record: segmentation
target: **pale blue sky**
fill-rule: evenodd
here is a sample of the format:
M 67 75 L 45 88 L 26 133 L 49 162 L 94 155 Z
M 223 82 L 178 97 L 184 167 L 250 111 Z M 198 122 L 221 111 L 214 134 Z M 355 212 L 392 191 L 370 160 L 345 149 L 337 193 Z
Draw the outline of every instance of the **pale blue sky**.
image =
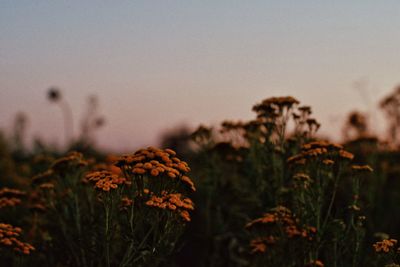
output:
M 53 85 L 59 86 L 73 107 L 77 131 L 86 96 L 95 93 L 99 96 L 101 112 L 107 117 L 107 124 L 98 134 L 98 140 L 105 148 L 124 149 L 155 143 L 160 132 L 182 122 L 192 125 L 215 123 L 225 119 L 252 119 L 251 106 L 269 96 L 292 95 L 314 107 L 315 115 L 323 124 L 322 132 L 337 136 L 346 113 L 355 108 L 366 110 L 368 106 L 354 87 L 354 82 L 362 81 L 372 105 L 400 82 L 400 1 L 377 1 L 371 0 L 343 1 L 157 1 L 27 1 L 1 0 L 0 6 L 0 128 L 9 128 L 16 112 L 24 110 L 30 117 L 29 135 L 39 135 L 62 144 L 62 122 L 59 110 L 47 102 L 45 97 L 46 89 Z

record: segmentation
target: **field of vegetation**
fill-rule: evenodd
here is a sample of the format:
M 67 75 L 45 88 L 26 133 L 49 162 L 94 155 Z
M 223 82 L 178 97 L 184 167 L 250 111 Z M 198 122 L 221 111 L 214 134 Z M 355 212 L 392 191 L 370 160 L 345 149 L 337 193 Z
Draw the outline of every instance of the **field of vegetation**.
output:
M 254 119 L 250 121 L 224 121 L 217 127 L 200 126 L 193 132 L 184 131 L 165 136 L 159 148 L 149 147 L 121 155 L 109 154 L 96 148 L 91 135 L 105 122 L 95 114 L 95 103 L 84 122 L 80 138 L 71 143 L 66 151 L 38 141 L 29 149 L 23 145 L 24 117 L 17 117 L 13 135 L 0 134 L 0 266 L 78 267 L 113 266 L 189 266 L 193 267 L 254 266 L 298 267 L 307 266 L 329 267 L 364 266 L 400 266 L 400 215 L 397 211 L 400 201 L 400 87 L 380 102 L 380 107 L 386 116 L 388 129 L 386 138 L 373 135 L 366 114 L 353 111 L 344 122 L 344 140 L 340 145 L 318 137 L 319 122 L 315 118 L 311 107 L 303 105 L 293 97 L 271 97 L 253 105 Z M 49 92 L 49 100 L 67 110 L 60 92 L 54 89 Z M 68 115 L 65 124 L 68 138 Z

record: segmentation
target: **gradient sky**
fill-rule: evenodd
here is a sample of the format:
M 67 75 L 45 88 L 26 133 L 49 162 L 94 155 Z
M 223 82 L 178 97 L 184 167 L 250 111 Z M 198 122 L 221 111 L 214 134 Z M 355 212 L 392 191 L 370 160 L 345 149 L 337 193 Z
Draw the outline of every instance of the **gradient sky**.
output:
M 323 123 L 322 133 L 338 136 L 347 112 L 354 109 L 374 110 L 379 99 L 391 91 L 400 81 L 400 0 L 274 1 L 212 0 L 184 1 L 43 1 L 1 0 L 0 5 L 0 128 L 10 129 L 15 113 L 21 110 L 29 115 L 29 136 L 39 135 L 52 142 L 63 143 L 63 130 L 62 117 L 58 107 L 47 102 L 46 91 L 51 86 L 58 86 L 73 108 L 76 135 L 87 96 L 95 94 L 99 97 L 101 113 L 106 117 L 107 123 L 98 133 L 97 140 L 101 147 L 126 150 L 142 145 L 155 144 L 161 132 L 185 122 L 194 127 L 200 123 L 211 124 L 227 119 L 248 119 L 253 117 L 251 106 L 269 96 L 293 95 L 303 103 L 311 105 L 317 118 Z

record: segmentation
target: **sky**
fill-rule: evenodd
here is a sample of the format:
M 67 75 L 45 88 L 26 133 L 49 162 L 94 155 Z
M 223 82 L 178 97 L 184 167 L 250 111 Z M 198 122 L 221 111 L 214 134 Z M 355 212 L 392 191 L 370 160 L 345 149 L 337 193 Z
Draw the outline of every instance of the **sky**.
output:
M 50 142 L 62 145 L 64 130 L 60 108 L 46 100 L 46 92 L 52 86 L 57 86 L 73 110 L 75 135 L 79 134 L 79 124 L 85 111 L 87 98 L 95 93 L 99 100 L 99 111 L 106 119 L 106 125 L 95 134 L 100 147 L 113 150 L 128 150 L 137 147 L 157 144 L 160 134 L 184 124 L 195 127 L 201 124 L 214 125 L 226 119 L 250 119 L 254 117 L 250 107 L 268 97 L 292 95 L 305 104 L 313 106 L 314 115 L 322 124 L 321 132 L 334 138 L 340 136 L 340 130 L 348 112 L 356 109 L 370 112 L 374 120 L 380 120 L 377 107 L 378 101 L 400 83 L 400 1 L 394 0 L 278 1 L 207 0 L 157 1 L 27 1 L 1 0 L 0 5 L 0 128 L 10 132 L 16 112 L 24 112 L 29 118 L 28 136 L 39 136 Z M 374 125 L 379 125 L 377 132 L 383 127 L 378 121 L 373 121 Z

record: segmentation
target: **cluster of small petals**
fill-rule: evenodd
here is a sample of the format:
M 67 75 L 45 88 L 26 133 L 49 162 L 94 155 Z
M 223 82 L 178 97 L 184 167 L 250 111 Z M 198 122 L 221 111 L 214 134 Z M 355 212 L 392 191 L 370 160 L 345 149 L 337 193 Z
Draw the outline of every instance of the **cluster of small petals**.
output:
M 272 224 L 277 222 L 287 224 L 285 225 L 290 225 L 294 224 L 295 220 L 290 210 L 285 207 L 281 206 L 277 206 L 276 208 L 271 209 L 271 211 L 267 213 L 264 214 L 263 217 L 254 220 L 245 225 L 246 228 L 250 228 L 254 226 L 258 226 L 268 224 Z
M 311 108 L 310 106 L 301 106 L 297 108 L 299 109 L 298 110 L 302 112 L 307 114 L 311 114 L 312 113 Z
M 268 106 L 275 105 L 279 107 L 290 107 L 294 105 L 295 104 L 299 104 L 300 102 L 296 99 L 295 98 L 290 96 L 285 96 L 287 97 L 274 97 L 268 98 L 262 101 L 261 104 L 256 105 L 254 108 L 255 109 L 260 108 L 264 106 Z
M 316 148 L 325 148 L 329 150 L 330 151 L 338 151 L 343 149 L 343 146 L 339 144 L 328 142 L 329 141 L 319 140 L 321 141 L 316 141 L 305 144 L 302 147 L 303 150 L 308 150 Z
M 317 120 L 313 118 L 310 118 L 306 120 L 306 122 L 309 128 L 311 128 L 315 127 L 316 131 L 317 130 L 321 127 L 321 125 Z
M 267 247 L 272 245 L 276 243 L 277 239 L 276 237 L 272 236 L 269 236 L 265 237 L 258 237 L 250 241 L 251 252 L 252 254 L 261 253 L 265 253 L 267 249 Z
M 166 209 L 177 212 L 183 220 L 188 222 L 191 220 L 190 215 L 188 211 L 194 210 L 194 206 L 192 201 L 188 198 L 183 197 L 181 193 L 172 193 L 168 194 L 167 192 L 162 192 L 162 196 L 151 195 L 150 199 L 146 203 L 147 206 L 160 208 L 161 209 Z
M 36 212 L 46 212 L 47 208 L 46 207 L 43 203 L 36 203 L 29 205 L 29 209 Z
M 397 244 L 397 240 L 395 239 L 385 239 L 374 244 L 373 245 L 373 246 L 376 252 L 380 252 L 387 253 Z
M 0 189 L 0 197 L 22 197 L 26 195 L 26 192 L 20 191 L 22 190 L 14 189 L 5 187 Z
M 329 166 L 334 164 L 334 161 L 329 159 L 324 159 L 323 162 L 323 164 Z
M 102 163 L 98 163 L 100 164 L 96 164 L 93 168 L 93 170 L 100 171 L 106 170 L 104 171 L 110 171 L 112 173 L 117 175 L 121 175 L 122 171 L 120 168 L 112 164 Z
M 352 170 L 362 172 L 373 172 L 373 169 L 368 165 L 352 165 Z
M 39 188 L 43 190 L 50 190 L 54 189 L 54 184 L 52 183 L 44 183 L 40 185 Z
M 221 133 L 222 132 L 224 132 L 232 130 L 241 129 L 243 128 L 245 124 L 243 122 L 239 121 L 236 122 L 232 121 L 223 121 L 221 125 L 222 127 Z
M 293 177 L 293 179 L 301 181 L 306 181 L 310 182 L 312 181 L 309 175 L 304 173 L 299 172 L 301 173 L 296 173 Z
M 288 97 L 274 97 L 263 100 L 262 102 L 253 106 L 253 111 L 257 112 L 257 117 L 266 119 L 266 122 L 269 122 L 274 123 L 274 118 L 278 117 L 279 115 L 279 111 L 281 111 L 285 108 L 289 110 L 290 109 L 294 106 L 294 105 L 299 103 L 299 101 L 294 98 L 290 96 L 286 96 Z
M 121 209 L 122 209 L 126 210 L 127 208 L 132 206 L 133 204 L 133 200 L 130 198 L 126 196 L 122 198 L 121 201 Z
M 273 234 L 277 231 L 276 227 L 278 227 L 280 233 L 284 233 L 287 238 L 303 238 L 308 240 L 312 240 L 315 236 L 316 232 L 316 228 L 312 226 L 306 226 L 300 227 L 298 221 L 295 217 L 290 210 L 283 206 L 278 206 L 272 209 L 262 217 L 254 220 L 249 223 L 244 227 L 251 229 L 255 228 L 261 230 L 264 235 L 265 231 Z M 267 247 L 265 243 L 266 237 L 259 237 L 256 241 L 261 241 L 250 245 L 253 249 L 253 252 L 262 252 L 261 250 Z M 279 238 L 273 235 L 269 235 L 268 238 L 274 237 L 275 239 Z
M 312 260 L 311 262 L 306 265 L 306 267 L 324 267 L 324 265 L 322 261 L 320 260 Z
M 65 169 L 66 168 L 74 166 L 77 167 L 82 167 L 88 165 L 88 162 L 83 159 L 83 155 L 79 152 L 73 151 L 67 155 L 54 161 L 51 167 L 52 170 L 57 171 L 61 171 Z
M 342 145 L 326 142 L 328 141 L 316 141 L 310 143 L 304 144 L 300 153 L 289 158 L 288 158 L 287 162 L 290 164 L 305 164 L 309 160 L 318 158 L 322 159 L 322 163 L 326 165 L 332 165 L 335 163 L 331 157 L 338 156 L 342 159 L 348 160 L 352 160 L 355 156 L 353 154 L 343 149 Z
M 26 192 L 21 191 L 17 189 L 13 189 L 5 187 L 0 189 L 0 208 L 9 207 L 13 207 L 18 205 L 22 202 L 21 198 L 26 196 Z
M 134 175 L 144 175 L 146 174 L 152 177 L 157 177 L 163 175 L 172 179 L 178 179 L 189 187 L 194 192 L 196 189 L 193 182 L 186 174 L 190 171 L 188 164 L 176 157 L 176 152 L 171 149 L 158 149 L 153 147 L 149 147 L 146 149 L 141 149 L 130 155 L 124 155 L 118 158 L 115 164 L 121 168 L 128 167 Z
M 39 184 L 43 183 L 48 182 L 52 179 L 54 175 L 54 171 L 51 169 L 49 169 L 44 172 L 38 174 L 33 177 L 32 178 L 32 183 L 35 184 Z
M 10 224 L 0 223 L 0 246 L 12 249 L 18 252 L 25 254 L 30 254 L 30 252 L 36 249 L 31 245 L 29 243 L 25 243 L 19 240 L 18 239 L 22 231 L 20 227 L 14 227 Z
M 114 189 L 118 188 L 119 185 L 129 184 L 129 181 L 126 180 L 126 178 L 116 175 L 109 171 L 95 171 L 86 175 L 86 178 L 89 182 L 94 183 L 94 187 L 97 189 L 108 192 L 110 189 Z
M 300 172 L 298 173 L 297 173 L 293 176 L 294 186 L 296 188 L 300 187 L 306 189 L 308 189 L 310 185 L 313 181 L 308 174 L 307 174 Z
M 354 157 L 355 156 L 351 153 L 345 150 L 340 150 L 339 152 L 339 156 L 343 159 L 352 160 Z
M 18 205 L 22 202 L 20 198 L 10 197 L 1 197 L 0 200 L 0 209 L 6 207 L 13 207 Z

